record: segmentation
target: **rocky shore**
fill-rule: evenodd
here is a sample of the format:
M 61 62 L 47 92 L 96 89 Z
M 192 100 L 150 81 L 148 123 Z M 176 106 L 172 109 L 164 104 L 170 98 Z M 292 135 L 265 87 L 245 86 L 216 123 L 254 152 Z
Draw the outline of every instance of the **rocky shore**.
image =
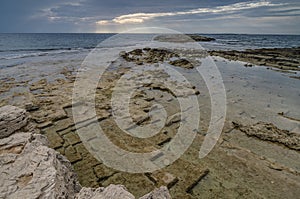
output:
M 252 64 L 274 68 L 276 68 L 282 70 L 286 70 L 299 71 L 300 69 L 300 49 L 299 47 L 297 48 L 286 48 L 264 49 L 250 49 L 243 51 L 209 51 L 210 55 L 223 57 L 230 60 L 237 60 L 245 62 L 252 63 L 244 66 L 252 66 Z
M 33 81 L 21 81 L 11 78 L 2 80 L 0 94 L 6 94 L 6 98 L 1 99 L 0 106 L 6 111 L 1 111 L 0 130 L 2 136 L 0 148 L 1 154 L 1 177 L 3 197 L 15 194 L 33 194 L 47 198 L 55 198 L 59 196 L 73 198 L 97 198 L 97 194 L 103 197 L 115 190 L 113 194 L 126 194 L 121 198 L 143 197 L 154 198 L 155 194 L 166 194 L 163 198 L 169 198 L 166 188 L 156 189 L 162 186 L 167 187 L 172 198 L 188 198 L 192 199 L 201 198 L 296 198 L 300 195 L 299 144 L 299 133 L 280 129 L 273 124 L 264 122 L 254 123 L 227 119 L 221 136 L 212 152 L 203 159 L 199 159 L 199 149 L 206 135 L 210 113 L 209 109 L 203 114 L 200 127 L 192 144 L 186 152 L 172 164 L 160 170 L 152 172 L 135 174 L 119 171 L 111 168 L 95 158 L 85 147 L 76 130 L 72 110 L 72 95 L 75 77 L 75 69 L 66 67 L 60 70 L 60 76 L 51 81 L 41 77 Z M 195 95 L 206 105 L 205 90 L 199 90 L 196 86 L 174 80 L 168 80 L 168 75 L 158 65 L 164 62 L 183 71 L 187 74 L 196 72 L 194 66 L 202 63 L 194 57 L 206 57 L 208 53 L 185 50 L 171 51 L 165 48 L 139 48 L 134 50 L 120 53 L 120 58 L 111 64 L 117 69 L 105 71 L 97 87 L 95 99 L 97 118 L 107 137 L 116 145 L 126 150 L 136 152 L 147 152 L 161 148 L 172 141 L 180 125 L 180 111 L 178 101 L 174 95 L 165 85 L 171 85 L 179 91 L 180 98 Z M 164 128 L 156 135 L 147 139 L 133 138 L 119 129 L 112 115 L 112 107 L 110 99 L 119 80 L 125 73 L 129 79 L 142 84 L 133 94 L 130 103 L 130 113 L 134 122 L 141 126 L 153 123 L 148 114 L 154 104 L 162 104 L 166 110 L 168 116 Z M 23 161 L 28 148 L 30 155 L 35 163 L 30 167 L 29 162 L 16 164 L 14 160 Z M 30 125 L 22 120 L 27 118 L 25 111 L 17 108 L 6 108 L 6 104 L 14 104 L 27 110 L 30 116 Z M 142 75 L 135 74 L 129 69 L 138 69 L 142 66 L 146 66 L 148 70 L 143 71 Z M 154 83 L 143 84 L 142 77 L 153 77 Z M 24 91 L 6 93 L 15 87 L 26 87 Z M 37 177 L 46 169 L 52 172 L 46 172 L 47 178 Z M 82 124 L 80 128 L 86 128 L 94 118 Z M 34 124 L 40 132 L 33 133 Z M 5 123 L 13 120 L 17 125 Z M 47 137 L 50 148 L 45 147 Z M 14 173 L 7 172 L 11 168 L 15 168 Z M 9 114 L 10 110 L 14 110 L 18 113 Z M 34 186 L 35 182 L 46 182 L 46 184 L 38 183 Z M 13 115 L 11 120 L 7 115 Z M 58 181 L 59 176 L 65 176 Z M 38 175 L 33 171 L 39 171 Z

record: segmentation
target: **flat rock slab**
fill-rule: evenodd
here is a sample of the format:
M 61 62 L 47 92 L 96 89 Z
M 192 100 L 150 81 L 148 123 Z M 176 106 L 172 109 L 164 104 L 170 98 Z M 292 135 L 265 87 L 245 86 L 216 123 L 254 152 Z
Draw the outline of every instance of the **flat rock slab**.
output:
M 90 188 L 82 188 L 77 179 L 77 175 L 73 171 L 71 163 L 63 155 L 48 147 L 48 141 L 45 136 L 31 131 L 25 132 L 19 132 L 17 131 L 24 128 L 29 120 L 25 111 L 16 107 L 7 106 L 0 108 L 1 117 L 1 122 L 0 129 L 6 129 L 10 123 L 15 127 L 11 132 L 7 131 L 11 135 L 1 134 L 6 136 L 0 139 L 0 198 L 66 198 L 89 199 L 134 199 L 135 197 L 122 185 L 110 185 L 105 188 L 101 187 L 96 189 Z M 162 187 L 142 197 L 144 199 L 169 199 L 170 195 L 166 187 Z M 69 146 L 70 150 L 65 153 L 77 152 L 72 146 Z M 92 168 L 97 165 L 93 165 Z

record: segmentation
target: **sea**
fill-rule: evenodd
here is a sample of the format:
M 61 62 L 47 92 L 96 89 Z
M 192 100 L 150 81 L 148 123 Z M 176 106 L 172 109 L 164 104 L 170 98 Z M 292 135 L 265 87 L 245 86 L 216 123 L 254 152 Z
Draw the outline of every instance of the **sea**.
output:
M 115 35 L 114 33 L 108 34 L 80 33 L 13 33 L 15 34 L 8 33 L 0 34 L 0 68 L 12 67 L 28 63 L 45 61 L 50 60 L 59 60 L 82 59 L 93 49 L 98 46 L 98 44 Z M 300 47 L 300 35 L 266 35 L 244 34 L 198 34 L 205 36 L 212 37 L 216 39 L 215 41 L 207 42 L 198 42 L 202 47 L 208 50 L 238 50 L 264 48 L 281 48 Z M 152 37 L 154 36 L 149 34 L 148 36 Z

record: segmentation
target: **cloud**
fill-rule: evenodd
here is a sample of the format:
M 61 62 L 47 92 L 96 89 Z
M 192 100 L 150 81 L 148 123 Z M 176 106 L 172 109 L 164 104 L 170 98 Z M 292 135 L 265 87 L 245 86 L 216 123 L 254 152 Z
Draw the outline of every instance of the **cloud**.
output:
M 116 17 L 111 20 L 104 20 L 98 21 L 95 23 L 99 25 L 118 24 L 133 24 L 142 23 L 148 20 L 154 19 L 159 17 L 180 16 L 187 15 L 208 14 L 214 14 L 233 13 L 239 11 L 263 7 L 267 7 L 280 6 L 285 4 L 279 3 L 275 4 L 268 1 L 258 1 L 256 2 L 244 2 L 227 5 L 223 6 L 219 6 L 212 8 L 201 8 L 193 9 L 185 11 L 169 12 L 147 13 L 135 13 L 123 15 Z
M 37 1 L 33 0 L 2 0 L 0 11 L 0 32 L 122 32 L 134 28 L 149 26 L 156 26 L 169 28 L 187 32 L 204 32 L 208 33 L 217 32 L 221 33 L 225 32 L 248 33 L 283 33 L 299 34 L 300 6 L 299 0 L 224 0 L 220 1 L 204 0 L 174 0 L 170 1 L 158 0 L 145 1 L 127 0 L 50 0 Z
M 95 22 L 100 25 L 108 25 L 109 23 L 109 21 L 107 20 L 102 20 Z
M 55 4 L 45 8 L 40 9 L 40 10 L 31 16 L 30 15 L 30 19 L 35 19 L 44 18 L 51 22 L 59 21 L 76 23 L 77 22 L 84 22 L 90 20 L 96 21 L 98 18 L 86 16 L 86 13 L 82 13 L 80 12 L 85 5 L 85 0 L 76 0 L 74 1 L 66 1 Z

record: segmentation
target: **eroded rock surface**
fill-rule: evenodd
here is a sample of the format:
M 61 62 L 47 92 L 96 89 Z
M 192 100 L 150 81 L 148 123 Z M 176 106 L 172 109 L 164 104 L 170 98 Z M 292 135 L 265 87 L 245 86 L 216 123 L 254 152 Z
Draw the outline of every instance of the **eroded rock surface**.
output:
M 118 199 L 116 198 L 129 199 L 135 199 L 135 197 L 130 193 L 127 190 L 124 186 L 120 185 L 109 185 L 109 186 L 105 188 L 101 187 L 96 189 L 90 188 L 83 188 L 80 192 L 76 197 L 76 199 L 104 199 L 113 198 Z
M 127 190 L 123 185 L 109 185 L 108 187 L 104 188 L 103 187 L 97 188 L 85 188 L 85 187 L 81 189 L 80 193 L 77 194 L 76 199 L 127 199 L 135 199 L 135 197 L 130 193 Z M 171 199 L 171 197 L 167 188 L 167 187 L 162 186 L 162 187 L 154 189 L 153 191 L 139 198 L 142 199 Z
M 0 148 L 0 198 L 66 198 L 89 199 L 103 198 L 104 199 L 134 199 L 135 197 L 122 185 L 111 185 L 105 188 L 101 187 L 96 189 L 88 188 L 82 188 L 78 181 L 71 164 L 64 156 L 47 146 L 48 142 L 46 137 L 33 131 L 21 132 L 20 129 L 25 130 L 30 126 L 30 119 L 24 110 L 13 106 L 5 106 L 0 108 L 0 119 L 1 123 L 0 128 L 5 130 L 1 131 Z M 149 195 L 153 198 L 161 199 L 170 197 L 167 189 L 162 187 L 153 191 Z M 6 130 L 10 124 L 14 127 L 8 131 Z M 151 198 L 145 195 L 144 199 Z
M 76 193 L 80 190 L 81 187 L 78 182 L 75 174 L 72 169 L 70 162 L 63 156 L 54 150 L 47 147 L 47 139 L 44 135 L 37 134 L 33 131 L 21 132 L 16 132 L 22 128 L 26 129 L 29 119 L 26 115 L 25 111 L 16 107 L 10 106 L 0 108 L 2 125 L 0 125 L 1 129 L 6 129 L 10 123 L 14 128 L 11 128 L 8 134 L 2 131 L 1 133 L 0 148 L 0 184 L 0 198 L 74 198 Z M 12 120 L 8 120 L 7 118 L 13 118 Z
M 162 187 L 158 189 L 156 189 L 150 193 L 145 195 L 146 196 L 144 196 L 139 199 L 171 199 L 171 197 L 167 188 L 168 187 Z
M 72 116 L 72 90 L 75 78 L 74 71 L 65 69 L 62 73 L 64 78 L 60 76 L 51 81 L 37 81 L 40 77 L 27 84 L 32 89 L 28 92 L 13 94 L 16 99 L 22 96 L 19 106 L 28 109 L 33 120 L 37 123 L 42 134 L 47 136 L 51 147 L 68 158 L 77 174 L 81 186 L 93 187 L 82 189 L 94 196 L 94 191 L 103 192 L 104 188 L 114 184 L 123 184 L 135 197 L 140 197 L 160 186 L 167 186 L 173 198 L 260 198 L 295 198 L 300 195 L 299 164 L 299 151 L 293 150 L 275 142 L 261 140 L 254 136 L 250 136 L 238 129 L 225 128 L 219 143 L 206 159 L 199 159 L 199 150 L 206 132 L 205 122 L 201 123 L 202 128 L 198 130 L 194 143 L 182 157 L 167 167 L 159 171 L 143 174 L 134 174 L 118 171 L 108 167 L 100 161 L 94 158 L 86 148 L 78 136 Z M 180 124 L 179 105 L 175 95 L 166 85 L 171 84 L 179 91 L 178 95 L 183 98 L 200 92 L 192 85 L 183 84 L 176 81 L 166 81 L 167 76 L 160 68 L 159 53 L 149 58 L 150 64 L 140 60 L 128 61 L 121 59 L 112 65 L 118 69 L 111 71 L 105 71 L 97 87 L 95 100 L 97 116 L 93 118 L 82 117 L 80 128 L 87 128 L 88 124 L 97 120 L 111 141 L 116 145 L 126 150 L 134 152 L 149 152 L 167 145 L 172 141 Z M 166 122 L 170 121 L 170 126 L 166 126 L 156 135 L 148 139 L 137 139 L 128 135 L 118 128 L 112 117 L 112 109 L 110 99 L 118 80 L 123 76 L 129 73 L 128 68 L 132 66 L 136 69 L 147 68 L 144 72 L 128 78 L 142 83 L 133 94 L 130 104 L 130 111 L 133 121 L 140 126 L 146 125 L 155 122 L 148 114 L 153 104 L 162 104 L 168 114 Z M 168 64 L 171 60 L 186 59 L 191 62 L 190 57 L 202 57 L 206 54 L 189 48 L 181 52 L 172 49 L 172 52 L 181 56 L 162 61 Z M 134 50 L 132 55 L 127 52 L 129 57 L 146 59 L 146 51 L 152 50 L 147 48 L 140 50 Z M 20 154 L 23 148 L 6 146 L 3 153 Z M 5 81 L 3 91 L 20 83 L 12 79 Z M 156 82 L 148 83 L 142 80 L 156 76 Z M 19 181 L 26 184 L 31 177 L 26 176 Z M 192 73 L 194 69 L 182 69 L 170 64 L 180 70 Z M 8 103 L 4 97 L 0 102 L 0 106 Z M 202 91 L 198 97 L 202 99 Z M 121 91 L 123 87 L 119 87 Z
M 4 138 L 12 134 L 16 131 L 20 130 L 28 124 L 27 116 L 26 115 L 25 110 L 17 108 L 17 107 L 10 106 L 6 106 L 2 108 L 0 114 L 0 138 Z
M 200 65 L 200 63 L 194 59 L 193 60 L 193 56 L 203 57 L 207 56 L 207 55 L 206 51 L 202 50 L 198 50 L 193 51 L 187 50 L 186 52 L 184 51 L 175 50 L 160 48 L 145 48 L 141 49 L 136 49 L 129 52 L 122 51 L 120 54 L 121 57 L 128 62 L 133 62 L 138 65 L 148 64 L 152 64 L 165 62 L 173 66 L 182 67 L 182 68 L 191 69 L 198 65 Z
M 245 126 L 235 123 L 234 123 L 237 129 L 238 128 L 247 135 L 250 136 L 255 137 L 262 140 L 276 143 L 281 144 L 291 149 L 293 149 L 299 151 L 300 149 L 300 135 L 286 130 L 282 130 L 278 128 L 274 125 L 270 123 L 259 122 L 257 123 L 249 126 Z
M 238 60 L 252 63 L 253 64 L 272 67 L 284 70 L 300 70 L 299 65 L 300 67 L 300 49 L 299 47 L 297 48 L 286 48 L 264 49 L 250 49 L 243 51 L 210 51 L 210 54 L 214 56 L 219 56 L 232 60 Z

